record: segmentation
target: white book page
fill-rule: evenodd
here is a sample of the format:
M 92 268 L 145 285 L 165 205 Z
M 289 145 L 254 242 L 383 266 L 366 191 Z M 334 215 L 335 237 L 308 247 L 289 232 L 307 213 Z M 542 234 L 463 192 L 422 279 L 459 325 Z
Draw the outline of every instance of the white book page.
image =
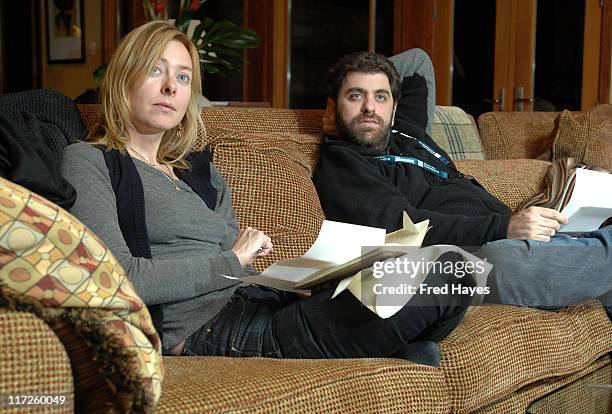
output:
M 341 264 L 361 256 L 362 254 L 362 247 L 369 246 L 379 246 L 385 243 L 386 229 L 351 224 L 347 223 L 325 220 L 321 228 L 319 235 L 314 243 L 311 247 L 302 257 L 306 259 L 310 259 L 330 262 L 336 264 Z
M 274 279 L 296 283 L 321 270 L 330 268 L 336 265 L 344 263 L 362 256 L 362 247 L 369 246 L 379 246 L 384 244 L 386 235 L 385 229 L 356 225 L 345 223 L 325 220 L 316 241 L 302 257 L 294 259 L 278 261 L 263 271 L 260 275 L 249 277 L 249 282 L 258 283 L 254 280 L 261 276 L 261 284 L 270 285 L 270 281 Z
M 596 230 L 607 218 L 612 216 L 612 174 L 578 168 L 576 171 L 576 179 L 574 189 L 570 200 L 566 206 L 561 212 L 567 216 L 569 221 L 568 225 L 561 225 L 560 232 L 584 232 Z

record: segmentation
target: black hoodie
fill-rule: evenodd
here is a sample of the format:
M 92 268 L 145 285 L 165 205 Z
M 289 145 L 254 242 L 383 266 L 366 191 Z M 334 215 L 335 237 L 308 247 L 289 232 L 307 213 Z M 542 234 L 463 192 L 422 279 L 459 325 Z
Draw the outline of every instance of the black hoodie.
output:
M 506 237 L 508 225 L 512 212 L 507 206 L 480 186 L 475 180 L 464 176 L 458 172 L 453 164 L 446 166 L 412 139 L 404 137 L 397 133 L 391 133 L 387 153 L 328 137 L 322 146 L 319 162 L 313 178 L 326 218 L 332 220 L 383 228 L 390 232 L 402 227 L 402 212 L 406 211 L 414 223 L 429 219 L 431 228 L 425 238 L 423 245 L 440 244 L 451 244 L 467 246 L 475 246 Z M 426 162 L 436 168 L 449 173 L 449 178 L 444 179 L 415 165 L 403 163 L 390 163 L 374 158 L 384 154 L 410 156 Z M 393 128 L 419 139 L 446 158 L 451 159 L 421 128 L 399 120 Z

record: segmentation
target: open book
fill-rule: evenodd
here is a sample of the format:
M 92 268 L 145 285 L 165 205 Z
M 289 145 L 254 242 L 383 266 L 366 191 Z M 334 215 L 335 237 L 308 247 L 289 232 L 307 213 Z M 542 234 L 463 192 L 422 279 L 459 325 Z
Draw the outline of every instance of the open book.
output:
M 428 229 L 429 220 L 414 224 L 404 212 L 403 228 L 387 235 L 385 229 L 350 224 L 325 220 L 316 241 L 304 255 L 298 258 L 279 261 L 273 264 L 258 275 L 239 278 L 243 281 L 272 287 L 283 290 L 302 292 L 315 286 L 334 280 L 353 275 L 361 270 L 370 266 L 377 261 L 382 261 L 405 254 L 405 250 L 398 247 L 413 246 L 421 246 L 424 237 Z
M 561 212 L 568 217 L 569 223 L 561 226 L 560 232 L 565 233 L 575 233 L 586 232 L 595 230 L 607 219 L 612 216 L 612 174 L 580 168 L 576 168 L 575 173 L 575 181 L 569 202 L 566 205 Z
M 383 318 L 387 318 L 393 315 L 403 307 L 419 289 L 428 286 L 423 283 L 432 265 L 445 252 L 453 251 L 461 254 L 465 260 L 474 263 L 480 270 L 474 273 L 478 285 L 470 293 L 474 305 L 480 303 L 485 292 L 487 277 L 493 265 L 487 263 L 456 246 L 438 245 L 421 248 L 424 237 L 428 229 L 429 220 L 414 224 L 405 212 L 402 229 L 387 235 L 383 229 L 330 221 L 324 221 L 318 237 L 313 245 L 302 257 L 276 262 L 258 275 L 239 278 L 244 282 L 268 286 L 287 291 L 306 292 L 310 289 L 331 281 L 338 281 L 332 299 L 347 290 L 374 313 Z M 403 289 L 384 292 L 384 287 Z M 459 278 L 464 275 L 454 274 Z M 401 262 L 394 265 L 395 260 Z

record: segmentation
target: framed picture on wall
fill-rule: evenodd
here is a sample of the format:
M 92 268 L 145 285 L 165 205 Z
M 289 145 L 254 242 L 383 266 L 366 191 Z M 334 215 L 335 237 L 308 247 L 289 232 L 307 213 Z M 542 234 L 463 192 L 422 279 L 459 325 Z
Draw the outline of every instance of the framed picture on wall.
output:
M 46 14 L 48 63 L 77 63 L 85 61 L 84 18 L 83 0 L 46 0 Z

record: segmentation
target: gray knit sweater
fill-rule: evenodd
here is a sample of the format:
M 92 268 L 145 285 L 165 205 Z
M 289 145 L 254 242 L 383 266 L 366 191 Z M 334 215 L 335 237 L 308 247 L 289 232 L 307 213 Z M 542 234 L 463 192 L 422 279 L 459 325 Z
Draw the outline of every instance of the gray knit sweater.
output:
M 164 346 L 170 348 L 186 338 L 219 312 L 234 292 L 237 283 L 221 276 L 240 276 L 244 272 L 231 248 L 237 233 L 237 225 L 231 202 L 230 190 L 217 170 L 211 165 L 211 182 L 218 191 L 217 204 L 214 210 L 210 210 L 199 196 L 183 181 L 175 182 L 181 190 L 176 190 L 174 182 L 160 171 L 136 159 L 133 160 L 143 183 L 147 229 L 151 247 L 152 259 L 132 257 L 123 237 L 118 222 L 115 197 L 102 152 L 86 143 L 77 143 L 69 146 L 64 150 L 62 160 L 62 175 L 77 189 L 77 198 L 71 212 L 92 230 L 108 247 L 120 262 L 137 292 L 147 304 L 162 304 L 164 311 Z

